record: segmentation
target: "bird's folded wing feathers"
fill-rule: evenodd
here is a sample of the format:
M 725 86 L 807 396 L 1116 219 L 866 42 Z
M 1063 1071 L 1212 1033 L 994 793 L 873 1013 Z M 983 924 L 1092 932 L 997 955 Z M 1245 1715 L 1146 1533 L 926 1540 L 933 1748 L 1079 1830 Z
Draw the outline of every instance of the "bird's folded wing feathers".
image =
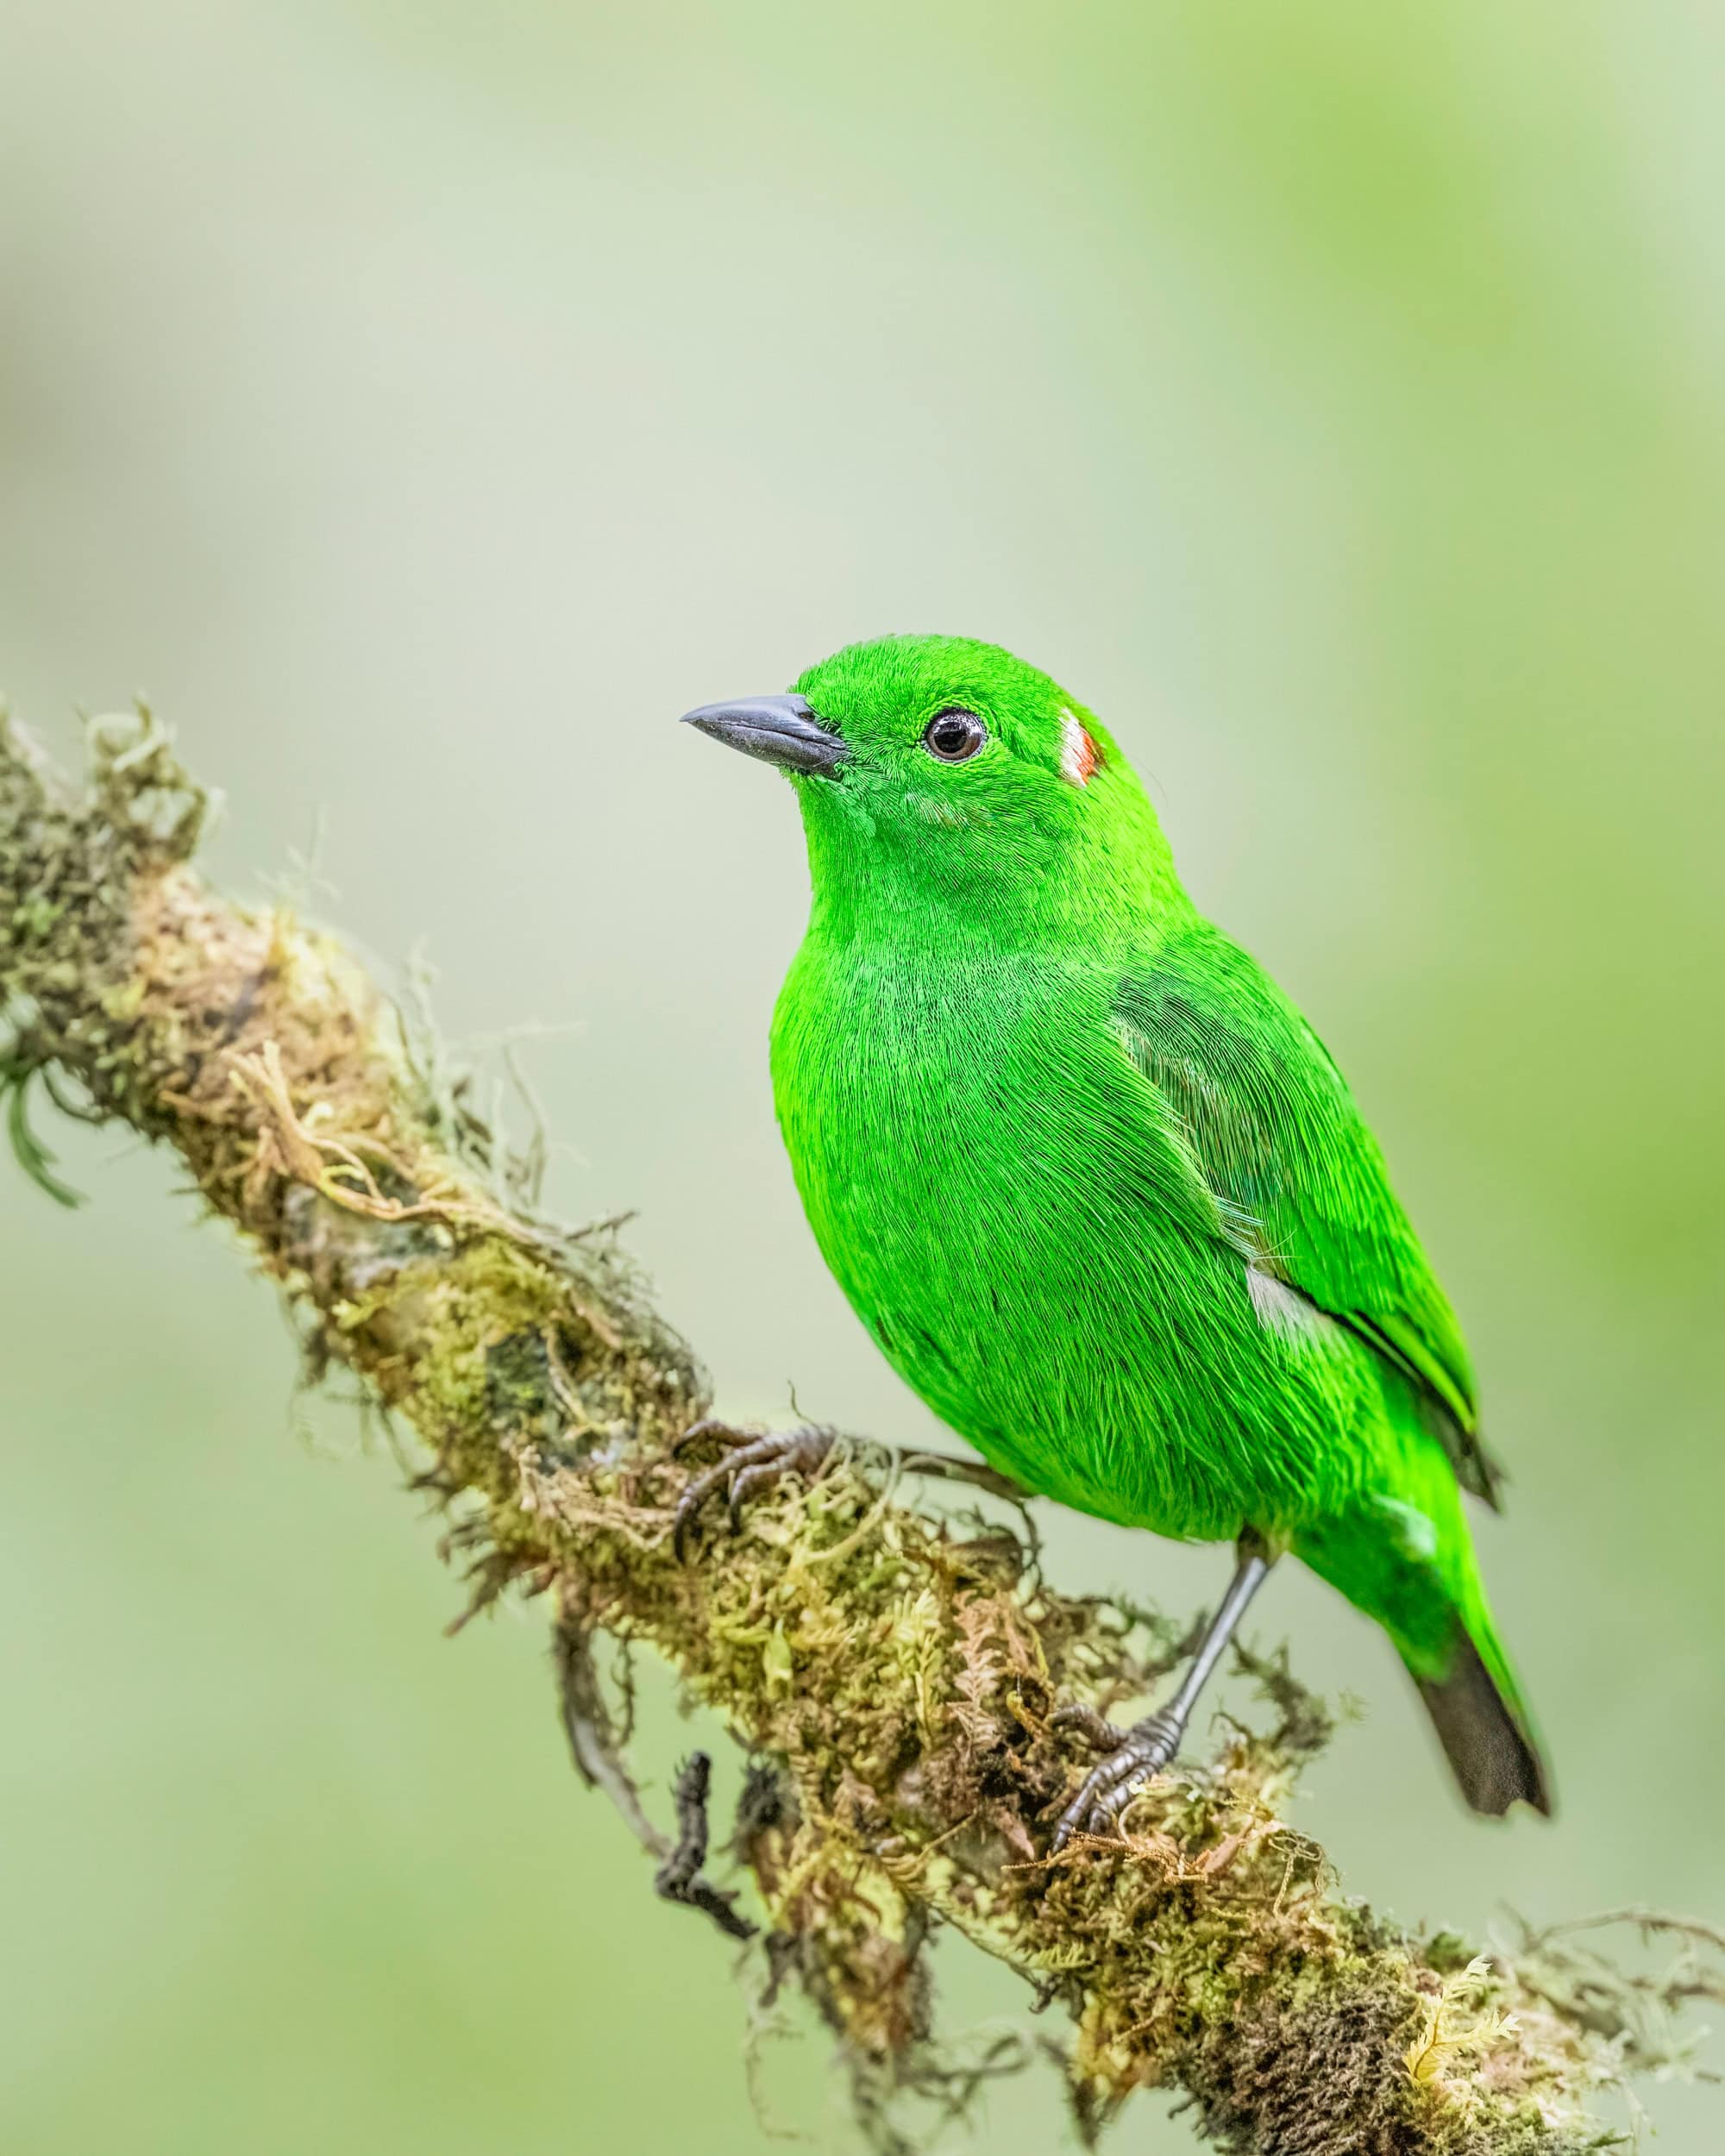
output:
M 1411 1382 L 1465 1487 L 1495 1504 L 1498 1471 L 1480 1443 L 1471 1371 L 1458 1323 L 1389 1183 L 1382 1155 L 1333 1061 L 1299 1012 L 1251 958 L 1214 929 L 1197 924 L 1176 936 L 1121 985 L 1113 1015 L 1126 1050 L 1179 1121 L 1232 1242 L 1246 1244 L 1253 1262 L 1354 1332 Z

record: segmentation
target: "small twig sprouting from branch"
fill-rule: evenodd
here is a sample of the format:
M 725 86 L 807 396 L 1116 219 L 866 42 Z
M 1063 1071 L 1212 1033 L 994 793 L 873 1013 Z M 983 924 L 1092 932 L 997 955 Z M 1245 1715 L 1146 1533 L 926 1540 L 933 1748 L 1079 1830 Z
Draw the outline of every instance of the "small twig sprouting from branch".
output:
M 708 1808 L 712 1766 L 711 1755 L 697 1750 L 680 1768 L 673 1789 L 678 1827 L 678 1840 L 656 1873 L 654 1888 L 661 1898 L 696 1909 L 709 1916 L 727 1936 L 743 1942 L 756 1937 L 757 1927 L 734 1910 L 735 1890 L 715 1889 L 704 1875 L 709 1842 Z
M 636 1785 L 624 1764 L 593 1655 L 591 1638 L 565 1615 L 554 1626 L 553 1646 L 564 1727 L 577 1771 L 590 1787 L 602 1790 L 649 1854 L 664 1860 L 671 1852 L 671 1845 L 647 1815 Z

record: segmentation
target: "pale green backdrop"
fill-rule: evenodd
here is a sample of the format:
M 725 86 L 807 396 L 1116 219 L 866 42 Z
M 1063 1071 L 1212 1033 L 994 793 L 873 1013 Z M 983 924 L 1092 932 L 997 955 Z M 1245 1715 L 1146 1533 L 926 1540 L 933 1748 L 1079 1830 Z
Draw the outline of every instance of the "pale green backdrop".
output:
M 1370 1703 L 1317 1773 L 1300 1814 L 1371 1896 L 1483 1930 L 1505 1901 L 1541 1917 L 1639 1901 L 1725 1916 L 1722 1346 L 1725 340 L 1725 16 L 1700 0 L 1141 6 L 455 5 L 455 0 L 10 0 L 0 16 L 0 682 L 66 746 L 69 711 L 148 689 L 230 803 L 215 862 L 249 893 L 322 839 L 320 906 L 391 966 L 423 947 L 455 1035 L 556 1026 L 532 1051 L 571 1213 L 639 1206 L 633 1238 L 737 1410 L 812 1412 L 887 1437 L 934 1434 L 842 1307 L 802 1224 L 772 1125 L 763 1031 L 805 903 L 800 842 L 785 788 L 674 725 L 693 702 L 777 687 L 840 641 L 932 627 L 1009 641 L 1101 711 L 1151 777 L 1193 888 L 1302 999 L 1352 1075 L 1472 1332 L 1513 1504 L 1482 1536 L 1498 1603 L 1557 1757 L 1562 1816 L 1494 1831 L 1459 1811 L 1383 1641 L 1306 1578 L 1277 1579 L 1259 1628 L 1297 1633 L 1303 1670 Z M 72 1133 L 63 1150 L 93 1203 L 70 1217 L 0 1172 L 0 2143 L 20 2156 L 481 2156 L 759 2149 L 782 2127 L 852 2146 L 817 2035 L 768 2051 L 763 2124 L 744 2091 L 744 2011 L 718 1938 L 651 1899 L 643 1865 L 562 1759 L 535 1619 L 439 1638 L 458 1598 L 387 1456 L 363 1454 L 350 1412 L 294 1409 L 292 1349 L 273 1300 L 139 1150 Z M 1194 1603 L 1215 1589 L 1218 1559 L 1051 1518 L 1057 1574 Z M 1052 2096 L 1000 2097 L 977 2145 L 1014 2156 L 1057 2145 Z M 1720 2145 L 1722 2100 L 1653 2091 L 1676 2156 Z M 959 2024 L 1016 2002 L 951 1955 L 946 2007 Z M 1189 2147 L 1151 2097 L 1120 2130 L 1122 2148 Z M 656 1771 L 684 1741 L 657 1712 Z

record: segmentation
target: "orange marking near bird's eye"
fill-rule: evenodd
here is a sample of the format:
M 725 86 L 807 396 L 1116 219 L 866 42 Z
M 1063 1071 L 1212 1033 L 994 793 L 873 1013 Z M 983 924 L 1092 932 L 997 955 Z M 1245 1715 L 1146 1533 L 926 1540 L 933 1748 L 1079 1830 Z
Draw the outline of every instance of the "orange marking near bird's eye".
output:
M 1062 765 L 1063 774 L 1075 784 L 1084 786 L 1100 767 L 1101 758 L 1094 739 L 1069 710 L 1061 712 L 1063 743 Z

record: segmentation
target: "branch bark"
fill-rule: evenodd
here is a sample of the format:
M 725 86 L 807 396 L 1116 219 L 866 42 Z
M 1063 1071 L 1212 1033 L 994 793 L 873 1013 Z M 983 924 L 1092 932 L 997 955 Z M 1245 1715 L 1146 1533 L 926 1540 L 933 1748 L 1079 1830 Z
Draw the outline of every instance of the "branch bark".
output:
M 526 1173 L 337 942 L 283 910 L 250 911 L 217 895 L 191 865 L 207 801 L 148 714 L 94 724 L 87 787 L 70 791 L 10 722 L 0 722 L 0 994 L 12 1037 L 0 1075 L 20 1159 L 53 1187 L 26 1106 L 38 1076 L 62 1105 L 170 1146 L 302 1313 L 314 1366 L 342 1363 L 419 1435 L 478 1608 L 513 1587 L 553 1597 L 566 1717 L 579 1766 L 614 1800 L 687 1900 L 729 1902 L 699 1877 L 706 1815 L 682 1822 L 683 1866 L 636 1796 L 590 1648 L 597 1634 L 651 1645 L 754 1756 L 737 1847 L 770 1926 L 750 1966 L 811 1993 L 851 2061 L 863 2121 L 890 2147 L 906 2091 L 958 2109 L 975 2079 L 1011 2061 L 957 2065 L 934 2040 L 925 1963 L 932 1931 L 956 1928 L 1070 2015 L 1063 2064 L 1079 2126 L 1092 2132 L 1138 2086 L 1179 2090 L 1217 2146 L 1310 2156 L 1384 2151 L 1540 2156 L 1601 2145 L 1590 2102 L 1626 2066 L 1665 2063 L 1636 2003 L 1665 1997 L 1657 1983 L 1570 1982 L 1550 1936 L 1485 1968 L 1452 1938 L 1412 1935 L 1339 1894 L 1327 1857 L 1282 1817 L 1289 1782 L 1327 1723 L 1280 1663 L 1251 1664 L 1272 1709 L 1265 1731 L 1239 1731 L 1201 1771 L 1158 1779 L 1134 1805 L 1123 1839 L 1044 1854 L 1080 1764 L 1049 1719 L 1061 1698 L 1112 1702 L 1141 1688 L 1169 1643 L 1164 1628 L 1109 1602 L 1057 1593 L 1010 1526 L 911 1509 L 868 1447 L 839 1445 L 816 1476 L 762 1493 L 737 1537 L 707 1534 L 691 1564 L 672 1551 L 673 1511 L 692 1471 L 673 1444 L 710 1407 L 706 1379 L 607 1229 L 568 1232 L 539 1215 Z

